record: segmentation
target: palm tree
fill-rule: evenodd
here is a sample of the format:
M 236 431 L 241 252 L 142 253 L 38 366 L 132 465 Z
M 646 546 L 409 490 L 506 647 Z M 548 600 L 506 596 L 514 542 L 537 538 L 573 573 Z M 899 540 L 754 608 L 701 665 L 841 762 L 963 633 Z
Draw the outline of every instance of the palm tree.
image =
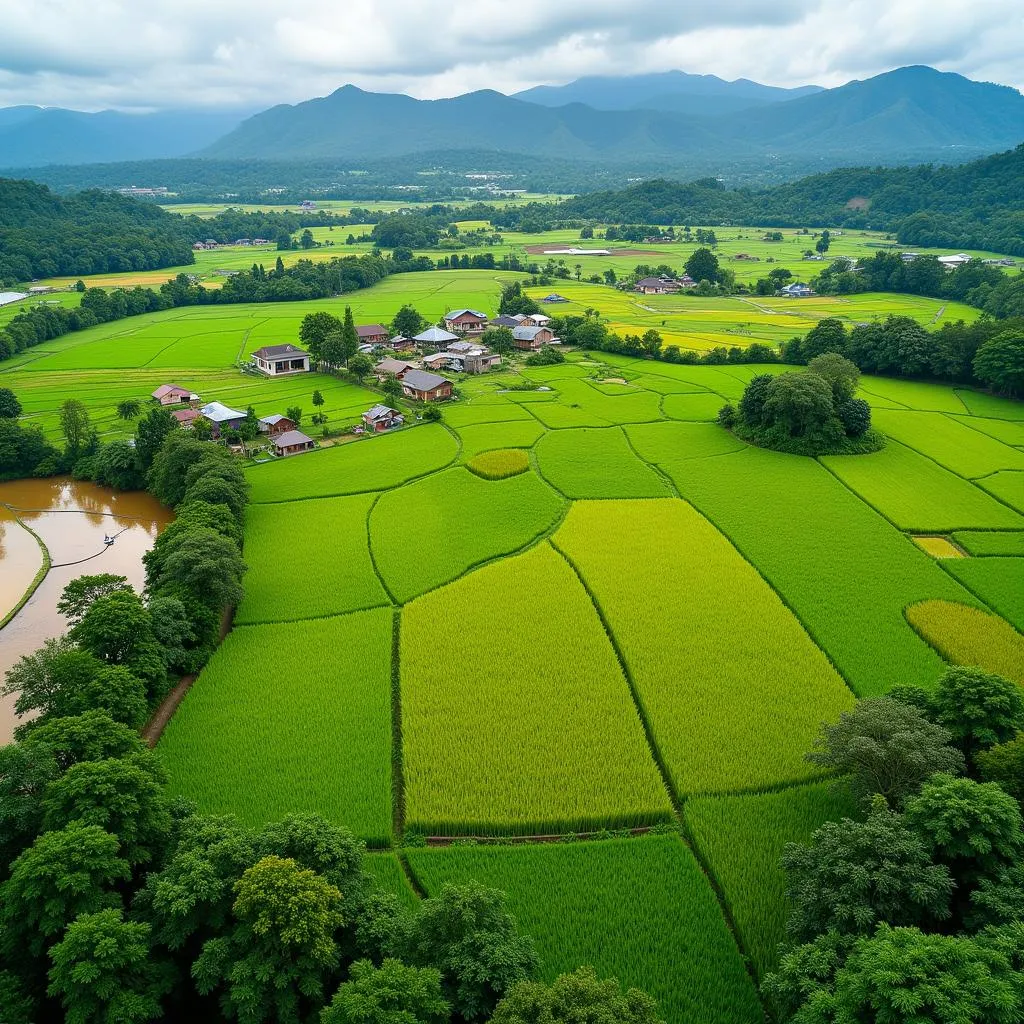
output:
M 134 419 L 140 414 L 141 408 L 141 402 L 137 399 L 128 399 L 118 403 L 116 410 L 117 415 L 121 420 L 130 421 Z

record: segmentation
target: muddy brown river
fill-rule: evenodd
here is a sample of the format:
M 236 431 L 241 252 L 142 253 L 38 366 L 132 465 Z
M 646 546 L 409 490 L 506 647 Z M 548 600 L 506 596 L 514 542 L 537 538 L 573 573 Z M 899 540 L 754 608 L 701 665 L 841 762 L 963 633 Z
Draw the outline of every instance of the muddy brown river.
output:
M 55 608 L 66 583 L 81 575 L 107 572 L 125 576 L 138 591 L 145 581 L 142 557 L 174 514 L 145 492 L 118 492 L 89 483 L 62 478 L 0 482 L 0 621 L 16 606 L 42 565 L 42 554 L 35 538 L 16 519 L 20 519 L 36 533 L 49 551 L 52 567 L 39 587 L 0 633 L 0 679 L 21 656 L 35 650 L 47 638 L 60 635 L 68 624 Z M 17 719 L 14 712 L 15 696 L 0 697 L 0 743 L 10 742 Z M 114 537 L 114 544 L 104 544 L 105 537 Z

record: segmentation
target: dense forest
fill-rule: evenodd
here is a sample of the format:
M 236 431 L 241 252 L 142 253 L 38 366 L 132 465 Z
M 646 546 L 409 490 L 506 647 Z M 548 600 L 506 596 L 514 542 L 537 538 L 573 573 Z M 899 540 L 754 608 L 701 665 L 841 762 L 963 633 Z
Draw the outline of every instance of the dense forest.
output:
M 1014 150 L 955 167 L 845 168 L 764 190 L 728 189 L 712 177 L 685 184 L 664 180 L 647 181 L 618 192 L 599 192 L 570 199 L 558 206 L 562 217 L 580 217 L 606 223 L 713 224 L 727 223 L 786 227 L 809 226 L 869 228 L 894 232 L 902 244 L 977 248 L 1024 256 L 1024 148 L 1023 144 Z
M 156 207 L 111 193 L 91 190 L 64 197 L 55 196 L 46 188 L 29 181 L 0 179 L 0 284 L 61 275 L 76 275 L 145 270 L 192 263 L 192 226 Z

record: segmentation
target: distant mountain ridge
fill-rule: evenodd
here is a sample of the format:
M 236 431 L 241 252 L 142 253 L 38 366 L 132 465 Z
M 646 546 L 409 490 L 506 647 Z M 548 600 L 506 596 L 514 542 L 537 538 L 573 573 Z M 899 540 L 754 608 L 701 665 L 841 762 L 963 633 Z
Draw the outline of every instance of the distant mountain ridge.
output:
M 835 88 L 713 117 L 649 110 L 600 110 L 577 102 L 553 108 L 485 90 L 448 99 L 424 101 L 401 95 L 369 93 L 348 85 L 323 98 L 274 107 L 252 117 L 199 154 L 224 159 L 266 158 L 287 153 L 293 158 L 349 157 L 359 151 L 378 157 L 438 149 L 439 141 L 451 150 L 486 149 L 597 161 L 630 161 L 636 158 L 718 154 L 722 159 L 777 154 L 840 152 L 852 160 L 940 159 L 954 147 L 975 156 L 1014 146 L 1024 138 L 1024 97 L 1013 88 L 977 82 L 924 67 L 909 67 Z
M 811 85 L 790 89 L 768 86 L 743 78 L 730 82 L 713 75 L 696 75 L 676 70 L 654 74 L 625 76 L 586 76 L 561 86 L 538 86 L 513 94 L 513 98 L 545 106 L 561 106 L 573 103 L 582 103 L 599 110 L 633 110 L 646 109 L 705 116 L 732 112 L 801 97 L 822 91 L 820 87 Z

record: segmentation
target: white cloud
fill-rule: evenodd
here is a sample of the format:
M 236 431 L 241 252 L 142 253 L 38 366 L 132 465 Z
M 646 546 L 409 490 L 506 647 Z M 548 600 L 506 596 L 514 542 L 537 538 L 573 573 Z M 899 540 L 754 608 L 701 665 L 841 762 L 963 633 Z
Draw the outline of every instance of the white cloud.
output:
M 143 0 L 17 0 L 0 0 L 0 104 L 37 103 L 85 108 L 261 107 L 325 94 L 345 83 L 433 98 L 486 87 L 509 92 L 537 84 L 563 82 L 584 74 L 622 74 L 673 69 L 752 79 L 783 86 L 813 83 L 831 86 L 911 63 L 925 63 L 976 78 L 1024 87 L 1024 24 L 1018 0 L 725 0 L 702 4 L 671 2 L 659 5 L 633 0 L 362 0 Z

